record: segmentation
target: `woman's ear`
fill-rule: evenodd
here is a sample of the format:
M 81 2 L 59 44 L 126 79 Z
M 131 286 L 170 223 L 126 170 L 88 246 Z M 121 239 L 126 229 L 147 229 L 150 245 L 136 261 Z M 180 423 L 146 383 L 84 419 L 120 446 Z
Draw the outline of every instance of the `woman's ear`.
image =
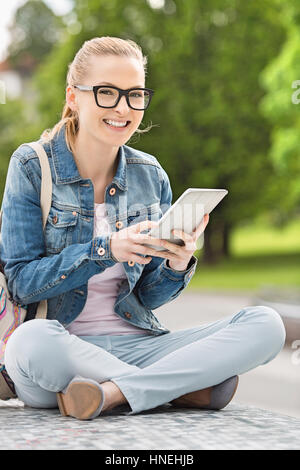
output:
M 72 111 L 76 111 L 78 110 L 77 108 L 76 95 L 73 87 L 69 85 L 66 89 L 66 101 L 68 105 Z

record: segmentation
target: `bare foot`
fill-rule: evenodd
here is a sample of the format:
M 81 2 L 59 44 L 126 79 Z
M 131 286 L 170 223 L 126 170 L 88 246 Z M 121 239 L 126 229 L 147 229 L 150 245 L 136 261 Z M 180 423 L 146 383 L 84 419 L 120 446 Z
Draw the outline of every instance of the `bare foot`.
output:
M 122 404 L 127 403 L 128 403 L 127 400 L 119 388 L 116 384 L 110 381 L 105 382 L 101 383 L 101 387 L 103 388 L 104 392 L 104 402 L 102 410 L 104 411 L 113 409 L 115 407 Z

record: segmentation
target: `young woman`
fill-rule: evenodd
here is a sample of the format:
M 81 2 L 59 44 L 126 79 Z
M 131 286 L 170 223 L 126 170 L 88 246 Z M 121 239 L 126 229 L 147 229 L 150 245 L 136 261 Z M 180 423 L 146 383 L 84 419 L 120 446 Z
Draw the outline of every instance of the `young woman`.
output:
M 220 409 L 228 404 L 236 389 L 239 375 L 268 362 L 278 354 L 285 342 L 285 331 L 278 312 L 264 306 L 250 306 L 216 322 L 172 332 L 161 325 L 152 310 L 178 297 L 188 284 L 196 268 L 197 260 L 193 254 L 197 247 L 196 243 L 208 222 L 207 214 L 192 236 L 182 232 L 174 234 L 185 241 L 184 247 L 155 239 L 144 233 L 155 224 L 172 203 L 172 192 L 167 174 L 155 157 L 125 145 L 138 129 L 154 92 L 145 86 L 147 59 L 134 41 L 110 37 L 99 37 L 85 42 L 70 65 L 67 77 L 66 102 L 60 122 L 52 129 L 44 132 L 40 140 L 48 156 L 52 174 L 53 190 L 52 203 L 44 234 L 42 224 L 40 200 L 41 171 L 37 155 L 28 145 L 22 144 L 13 154 L 10 161 L 3 200 L 2 259 L 13 300 L 28 307 L 27 320 L 13 333 L 7 344 L 5 357 L 6 379 L 13 381 L 17 396 L 28 406 L 49 408 L 59 406 L 61 413 L 81 419 L 91 419 L 119 405 L 128 406 L 130 415 L 168 403 L 179 406 Z M 34 319 L 38 302 L 48 298 L 47 320 Z M 166 248 L 159 252 L 144 246 L 146 242 Z

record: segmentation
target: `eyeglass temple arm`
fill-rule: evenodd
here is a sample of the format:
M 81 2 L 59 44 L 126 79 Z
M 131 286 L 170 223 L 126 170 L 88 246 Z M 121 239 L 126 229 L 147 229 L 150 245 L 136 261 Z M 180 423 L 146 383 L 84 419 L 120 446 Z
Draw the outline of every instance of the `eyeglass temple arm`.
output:
M 81 90 L 86 91 L 92 91 L 93 89 L 93 87 L 91 86 L 77 85 L 75 85 L 73 86 Z

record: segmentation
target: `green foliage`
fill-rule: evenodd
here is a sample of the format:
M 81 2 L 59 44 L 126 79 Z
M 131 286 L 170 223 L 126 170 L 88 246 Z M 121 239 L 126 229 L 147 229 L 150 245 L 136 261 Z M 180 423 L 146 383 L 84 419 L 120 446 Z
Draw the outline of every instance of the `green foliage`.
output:
M 235 1 L 208 2 L 191 1 L 182 6 L 182 2 L 178 1 L 176 14 L 168 16 L 162 14 L 155 19 L 156 28 L 161 31 L 160 35 L 163 45 L 159 53 L 153 56 L 152 73 L 158 88 L 163 90 L 160 101 L 152 114 L 161 125 L 160 129 L 155 131 L 157 139 L 148 138 L 147 147 L 166 160 L 167 168 L 175 187 L 175 196 L 179 195 L 187 186 L 214 187 L 224 187 L 229 189 L 229 195 L 213 218 L 224 218 L 233 225 L 245 218 L 252 217 L 269 206 L 267 189 L 275 183 L 275 174 L 272 163 L 267 157 L 270 127 L 257 110 L 263 91 L 259 85 L 259 73 L 276 53 L 282 37 L 280 28 L 273 22 L 274 8 L 270 1 L 254 2 Z
M 160 125 L 139 139 L 132 139 L 132 145 L 156 155 L 165 167 L 170 176 L 175 200 L 188 186 L 213 187 L 227 187 L 230 192 L 228 199 L 218 210 L 219 216 L 235 224 L 245 217 L 252 217 L 264 209 L 273 206 L 273 192 L 268 197 L 267 189 L 274 185 L 276 176 L 272 163 L 267 156 L 269 141 L 270 126 L 259 113 L 258 106 L 263 94 L 259 81 L 259 73 L 276 54 L 283 38 L 282 30 L 275 20 L 276 10 L 271 1 L 251 2 L 214 0 L 208 4 L 197 0 L 166 2 L 164 9 L 152 9 L 146 1 L 131 1 L 106 2 L 92 1 L 84 2 L 77 0 L 71 21 L 81 23 L 81 30 L 75 35 L 70 35 L 63 44 L 58 44 L 51 53 L 37 78 L 42 95 L 39 109 L 51 125 L 57 121 L 62 107 L 67 65 L 85 40 L 95 36 L 109 35 L 133 39 L 141 45 L 149 60 L 148 85 L 156 89 L 155 97 L 144 119 L 145 127 L 150 121 Z
M 37 0 L 29 0 L 17 10 L 13 23 L 10 27 L 11 42 L 8 48 L 8 54 L 10 58 L 10 62 L 16 68 L 22 70 L 26 69 L 26 60 L 32 60 L 37 64 L 49 53 L 56 41 L 59 41 L 62 25 L 60 18 L 54 15 L 51 9 L 49 9 L 43 1 Z
M 19 99 L 20 100 L 10 100 L 5 104 L 0 104 L 0 140 L 1 144 L 0 151 L 0 189 L 1 201 L 5 185 L 7 171 L 10 157 L 17 147 L 23 143 L 35 140 L 37 135 L 38 127 L 35 122 L 31 123 L 27 115 L 27 110 L 23 100 Z
M 236 225 L 251 220 L 262 212 L 268 211 L 272 223 L 284 222 L 283 211 L 291 210 L 295 201 L 295 186 L 288 186 L 288 176 L 277 164 L 283 152 L 290 154 L 285 159 L 295 161 L 294 147 L 298 145 L 296 134 L 282 136 L 280 145 L 274 146 L 274 135 L 279 136 L 278 129 L 272 134 L 273 123 L 268 119 L 271 114 L 289 113 L 285 95 L 280 95 L 280 81 L 286 80 L 283 72 L 269 71 L 276 75 L 278 99 L 276 108 L 266 101 L 265 107 L 269 112 L 262 114 L 260 105 L 265 93 L 266 83 L 261 77 L 261 73 L 277 56 L 286 36 L 286 23 L 282 24 L 280 2 L 272 0 L 245 2 L 241 0 L 212 0 L 208 2 L 197 0 L 166 0 L 161 8 L 153 8 L 154 2 L 145 0 L 74 0 L 74 10 L 64 17 L 65 32 L 39 65 L 32 83 L 37 90 L 36 123 L 39 132 L 54 125 L 60 118 L 65 99 L 66 77 L 69 64 L 84 41 L 97 36 L 115 36 L 136 41 L 148 57 L 147 85 L 156 90 L 150 109 L 145 112 L 142 128 L 151 122 L 156 126 L 149 133 L 133 137 L 127 144 L 155 155 L 169 174 L 175 199 L 188 187 L 205 187 L 228 188 L 229 194 L 212 215 L 209 224 L 207 234 L 213 241 L 213 252 L 225 251 L 226 239 Z M 271 77 L 267 86 L 276 87 Z M 288 60 L 296 64 L 296 54 Z
M 285 200 L 285 210 L 291 214 L 299 212 L 300 204 L 300 186 L 299 182 L 300 160 L 300 109 L 299 105 L 300 67 L 299 57 L 300 51 L 300 35 L 299 31 L 300 21 L 300 3 L 293 0 L 286 0 L 280 2 L 281 10 L 280 19 L 286 31 L 286 39 L 278 55 L 266 67 L 261 77 L 261 83 L 267 92 L 261 103 L 261 111 L 273 125 L 271 144 L 269 152 L 278 174 L 287 180 L 287 194 Z
M 37 90 L 32 85 L 30 78 L 37 65 L 44 60 L 59 37 L 62 26 L 61 20 L 40 0 L 29 0 L 17 10 L 14 20 L 10 28 L 11 42 L 8 48 L 9 62 L 15 71 L 19 73 L 23 81 L 23 94 L 17 99 L 11 99 L 7 96 L 6 103 L 0 105 L 0 191 L 1 201 L 4 190 L 9 159 L 18 146 L 25 142 L 29 142 L 38 138 L 41 130 L 41 122 L 36 107 Z
M 66 77 L 68 64 L 72 61 L 75 54 L 74 48 L 76 48 L 73 37 L 71 36 L 65 40 L 63 47 L 58 43 L 47 57 L 47 61 L 42 62 L 34 78 L 34 83 L 39 92 L 39 99 L 37 105 L 37 109 L 40 119 L 41 130 L 45 128 L 50 128 L 60 120 L 62 111 L 65 101 Z

